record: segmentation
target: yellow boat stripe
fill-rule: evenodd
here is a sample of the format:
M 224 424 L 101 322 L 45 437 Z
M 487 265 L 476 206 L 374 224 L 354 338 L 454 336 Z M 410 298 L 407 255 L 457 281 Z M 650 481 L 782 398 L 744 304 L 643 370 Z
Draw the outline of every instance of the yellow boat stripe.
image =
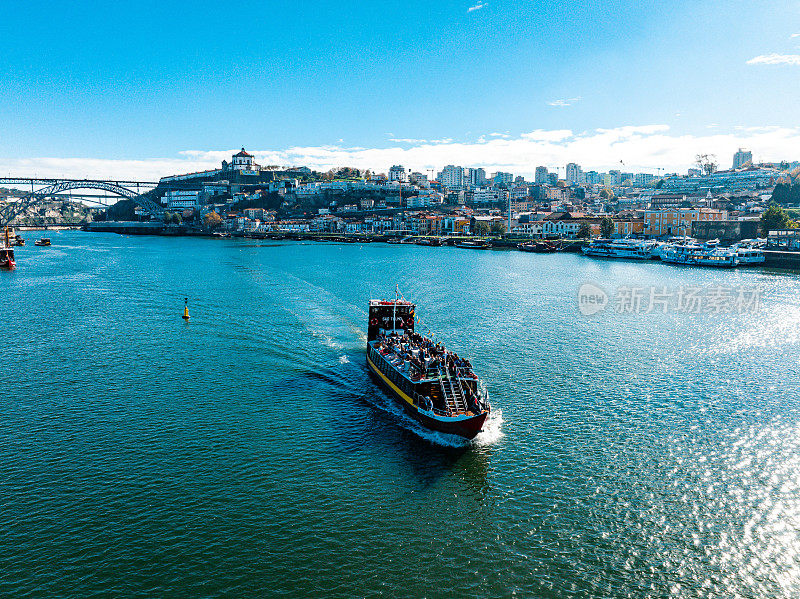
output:
M 413 400 L 403 392 L 388 379 L 375 365 L 367 355 L 367 361 L 368 363 L 375 373 L 379 375 L 389 386 L 392 390 L 398 394 L 402 399 L 411 405 L 414 406 Z

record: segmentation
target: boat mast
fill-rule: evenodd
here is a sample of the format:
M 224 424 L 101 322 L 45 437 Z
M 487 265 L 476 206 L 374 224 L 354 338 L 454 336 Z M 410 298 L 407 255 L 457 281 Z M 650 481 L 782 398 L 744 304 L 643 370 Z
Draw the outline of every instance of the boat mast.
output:
M 393 330 L 396 330 L 396 307 L 398 299 L 399 291 L 399 286 L 400 285 L 396 284 L 396 293 L 395 300 L 393 306 L 393 317 L 392 326 Z

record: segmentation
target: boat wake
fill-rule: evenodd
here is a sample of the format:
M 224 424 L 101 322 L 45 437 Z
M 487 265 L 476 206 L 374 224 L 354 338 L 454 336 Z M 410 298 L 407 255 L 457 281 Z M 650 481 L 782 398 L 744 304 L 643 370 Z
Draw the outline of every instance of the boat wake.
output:
M 379 387 L 375 386 L 374 392 L 364 395 L 365 401 L 375 408 L 391 415 L 401 427 L 413 433 L 424 440 L 436 445 L 447 448 L 467 448 L 471 446 L 490 446 L 499 441 L 504 435 L 502 431 L 503 416 L 501 410 L 491 412 L 489 417 L 486 421 L 482 430 L 474 439 L 466 439 L 462 437 L 428 429 L 409 416 L 396 402 Z
M 473 445 L 486 446 L 496 444 L 504 435 L 502 428 L 503 421 L 502 409 L 496 409 L 490 413 L 489 417 L 484 424 L 482 431 L 472 440 Z

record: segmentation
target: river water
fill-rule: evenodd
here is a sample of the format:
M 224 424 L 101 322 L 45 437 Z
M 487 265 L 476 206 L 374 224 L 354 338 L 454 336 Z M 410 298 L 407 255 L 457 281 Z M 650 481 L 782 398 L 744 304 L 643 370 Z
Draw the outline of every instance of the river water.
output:
M 0 595 L 12 597 L 399 597 L 798 597 L 800 588 L 800 275 L 756 268 L 731 271 L 589 259 L 581 256 L 405 246 L 141 237 L 57 231 L 51 248 L 20 247 L 16 272 L 0 272 L 0 319 L 5 340 L 0 379 Z M 395 284 L 418 305 L 417 311 L 436 338 L 472 361 L 490 393 L 494 415 L 472 444 L 425 432 L 401 414 L 369 377 L 364 361 L 367 301 L 392 296 Z M 606 293 L 609 303 L 595 315 L 583 315 L 577 292 L 587 282 L 594 297 Z M 652 293 L 685 297 L 690 287 L 704 295 L 703 306 L 657 304 Z M 191 322 L 181 320 L 185 296 L 189 298 Z M 720 292 L 738 297 L 720 308 Z

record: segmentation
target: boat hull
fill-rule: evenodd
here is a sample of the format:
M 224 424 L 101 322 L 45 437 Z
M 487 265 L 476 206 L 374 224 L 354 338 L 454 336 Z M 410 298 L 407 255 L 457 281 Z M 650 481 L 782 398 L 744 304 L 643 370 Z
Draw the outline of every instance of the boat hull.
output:
M 443 433 L 456 435 L 468 439 L 473 439 L 481 430 L 489 412 L 485 412 L 471 416 L 448 418 L 438 418 L 432 417 L 417 409 L 412 400 L 389 381 L 372 362 L 367 356 L 366 362 L 372 376 L 389 395 L 404 409 L 405 413 L 425 427 L 431 430 Z

